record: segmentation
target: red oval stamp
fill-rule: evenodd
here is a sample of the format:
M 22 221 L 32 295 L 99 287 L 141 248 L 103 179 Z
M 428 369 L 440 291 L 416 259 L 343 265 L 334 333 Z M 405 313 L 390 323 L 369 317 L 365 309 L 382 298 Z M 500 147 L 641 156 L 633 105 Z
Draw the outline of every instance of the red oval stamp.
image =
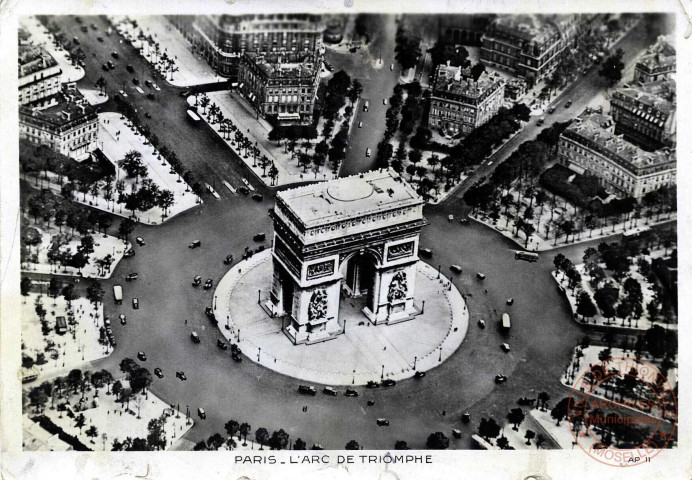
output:
M 640 359 L 629 358 L 613 358 L 587 367 L 576 380 L 569 398 L 567 416 L 576 444 L 595 460 L 610 466 L 629 467 L 647 463 L 663 449 L 671 448 L 675 440 L 677 423 L 677 403 L 675 394 L 676 386 L 653 365 Z

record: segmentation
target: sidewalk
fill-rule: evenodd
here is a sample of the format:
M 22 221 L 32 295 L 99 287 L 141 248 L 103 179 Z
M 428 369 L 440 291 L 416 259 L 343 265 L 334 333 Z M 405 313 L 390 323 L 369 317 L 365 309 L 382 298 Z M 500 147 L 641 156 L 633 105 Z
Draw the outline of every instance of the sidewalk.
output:
M 365 385 L 367 381 L 388 378 L 399 380 L 412 377 L 416 370 L 426 371 L 439 365 L 460 347 L 468 327 L 468 311 L 459 291 L 453 287 L 449 291 L 449 280 L 443 276 L 437 278 L 437 270 L 423 262 L 419 262 L 416 277 L 416 304 L 425 299 L 424 312 L 411 320 L 393 325 L 372 326 L 360 311 L 360 300 L 342 297 L 340 314 L 346 323 L 346 332 L 327 342 L 309 345 L 295 345 L 281 332 L 281 319 L 269 317 L 256 300 L 256 292 L 269 289 L 271 277 L 271 251 L 266 250 L 245 261 L 237 263 L 222 279 L 213 295 L 218 298 L 215 310 L 220 332 L 230 343 L 238 343 L 245 356 L 251 360 L 280 373 L 316 383 L 332 385 Z
M 31 41 L 34 45 L 41 46 L 56 60 L 62 72 L 60 79 L 61 83 L 75 82 L 84 77 L 85 73 L 83 68 L 79 66 L 73 66 L 70 60 L 67 56 L 69 53 L 60 46 L 55 47 L 53 43 L 53 37 L 35 16 L 27 16 L 25 17 L 20 17 L 19 23 L 19 27 L 24 29 L 31 35 Z
M 101 104 L 107 102 L 109 100 L 109 96 L 101 93 L 97 90 L 83 88 L 79 88 L 79 90 L 87 101 L 93 106 Z
M 134 17 L 120 16 L 111 16 L 110 19 L 119 33 L 132 42 L 133 46 L 140 49 L 142 56 L 160 72 L 164 75 L 170 85 L 184 87 L 223 80 L 204 59 L 192 53 L 191 45 L 175 27 L 163 16 L 138 16 Z M 140 29 L 147 38 L 151 36 L 154 42 L 159 44 L 160 48 L 158 54 L 148 41 L 138 40 Z M 172 70 L 160 59 L 164 54 L 173 61 Z M 132 25 L 132 19 L 139 25 L 136 30 Z

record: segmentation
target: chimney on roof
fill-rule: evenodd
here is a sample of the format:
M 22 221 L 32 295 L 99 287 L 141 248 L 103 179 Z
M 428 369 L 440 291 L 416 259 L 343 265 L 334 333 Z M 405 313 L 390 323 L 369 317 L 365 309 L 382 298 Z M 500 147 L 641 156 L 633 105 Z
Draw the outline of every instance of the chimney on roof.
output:
M 446 65 L 447 67 L 451 67 L 450 66 L 451 61 L 449 60 L 447 60 Z
M 454 80 L 457 82 L 459 82 L 461 79 L 461 69 L 459 66 L 455 72 L 454 76 Z
M 71 118 L 71 113 L 65 111 L 60 112 L 62 113 L 66 120 L 70 120 Z

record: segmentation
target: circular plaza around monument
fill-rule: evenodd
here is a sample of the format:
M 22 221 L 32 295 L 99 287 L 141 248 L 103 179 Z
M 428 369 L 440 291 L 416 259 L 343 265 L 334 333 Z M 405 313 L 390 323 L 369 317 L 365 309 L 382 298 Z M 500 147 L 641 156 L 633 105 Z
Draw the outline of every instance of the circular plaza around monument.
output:
M 219 330 L 229 343 L 237 344 L 247 358 L 277 372 L 305 381 L 328 385 L 365 385 L 369 380 L 379 381 L 383 378 L 399 380 L 411 377 L 418 371 L 427 371 L 439 365 L 455 352 L 464 339 L 468 326 L 468 311 L 461 295 L 451 282 L 430 265 L 418 261 L 416 267 L 416 295 L 422 311 L 410 320 L 390 325 L 386 324 L 375 325 L 362 313 L 363 299 L 342 297 L 339 314 L 345 323 L 345 332 L 331 339 L 311 344 L 295 344 L 284 332 L 287 322 L 284 318 L 273 317 L 266 305 L 272 276 L 272 255 L 270 250 L 266 250 L 233 266 L 220 282 L 215 292 L 215 312 Z

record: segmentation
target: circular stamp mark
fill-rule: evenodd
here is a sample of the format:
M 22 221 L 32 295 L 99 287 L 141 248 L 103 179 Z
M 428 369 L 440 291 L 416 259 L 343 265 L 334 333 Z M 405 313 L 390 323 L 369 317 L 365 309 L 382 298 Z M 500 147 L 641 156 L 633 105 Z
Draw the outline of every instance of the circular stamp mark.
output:
M 647 463 L 663 449 L 667 448 L 675 437 L 677 424 L 677 402 L 673 384 L 654 365 L 636 358 L 622 357 L 607 360 L 587 367 L 576 380 L 568 401 L 566 417 L 577 445 L 596 461 L 612 466 L 628 467 Z

